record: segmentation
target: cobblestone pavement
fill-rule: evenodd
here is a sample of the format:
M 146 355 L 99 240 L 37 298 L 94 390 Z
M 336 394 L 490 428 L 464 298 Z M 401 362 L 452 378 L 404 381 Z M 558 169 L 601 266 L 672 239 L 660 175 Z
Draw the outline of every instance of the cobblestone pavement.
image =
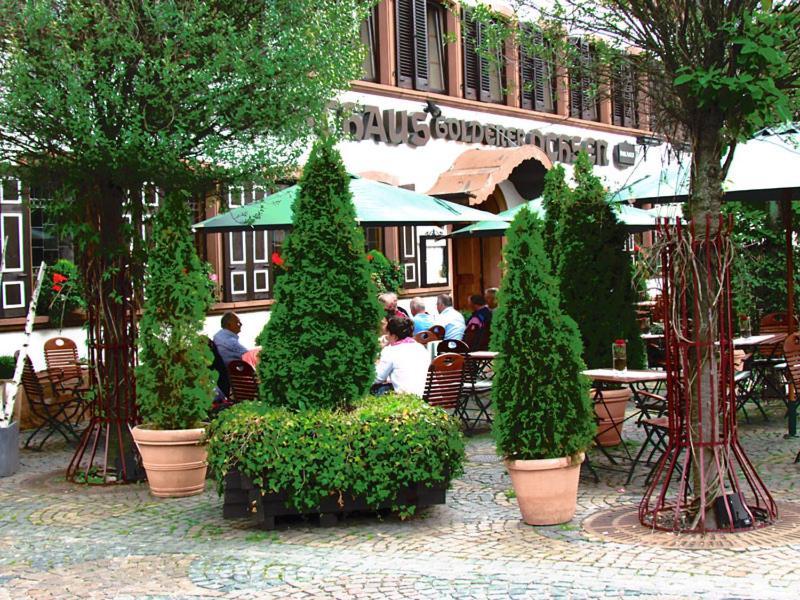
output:
M 358 517 L 328 529 L 300 522 L 270 533 L 253 528 L 247 521 L 222 520 L 222 503 L 210 481 L 205 494 L 187 499 L 162 500 L 151 497 L 144 485 L 92 489 L 63 482 L 70 449 L 55 443 L 40 453 L 24 451 L 19 474 L 0 480 L 0 599 L 90 598 L 149 599 L 184 598 L 610 598 L 633 597 L 658 598 L 797 598 L 800 579 L 800 537 L 776 536 L 775 543 L 732 548 L 690 549 L 608 541 L 581 528 L 584 519 L 602 510 L 625 505 L 635 506 L 642 492 L 644 468 L 628 489 L 620 485 L 625 476 L 600 470 L 600 482 L 582 478 L 578 513 L 570 525 L 536 528 L 521 523 L 515 501 L 507 495 L 510 483 L 488 435 L 470 439 L 465 476 L 455 482 L 445 505 L 427 509 L 408 521 Z M 758 418 L 741 428 L 743 444 L 779 503 L 794 502 L 800 466 L 792 463 L 800 440 L 784 440 L 785 422 L 776 406 L 769 424 Z M 626 438 L 638 438 L 630 423 Z

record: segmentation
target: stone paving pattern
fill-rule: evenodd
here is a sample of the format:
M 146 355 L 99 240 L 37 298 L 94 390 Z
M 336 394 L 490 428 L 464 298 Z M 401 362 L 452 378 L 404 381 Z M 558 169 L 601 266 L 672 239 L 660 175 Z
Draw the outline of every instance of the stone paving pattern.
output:
M 733 548 L 680 548 L 604 536 L 583 529 L 581 522 L 600 511 L 638 504 L 646 469 L 641 469 L 629 488 L 621 487 L 624 476 L 600 469 L 601 482 L 582 477 L 577 515 L 569 525 L 535 528 L 522 524 L 508 478 L 489 435 L 469 439 L 466 474 L 452 485 L 446 505 L 433 507 L 404 522 L 394 518 L 351 518 L 330 529 L 301 521 L 268 533 L 255 528 L 247 521 L 222 520 L 222 503 L 209 480 L 205 494 L 191 498 L 163 500 L 150 497 L 145 484 L 96 489 L 64 483 L 62 472 L 69 460 L 70 448 L 54 442 L 41 453 L 24 451 L 19 474 L 0 480 L 0 599 L 99 598 L 137 599 L 198 598 L 628 598 L 797 598 L 800 579 L 800 535 L 775 535 L 775 544 L 733 544 Z M 779 503 L 795 503 L 800 465 L 792 464 L 800 440 L 784 440 L 785 422 L 777 405 L 768 424 L 757 418 L 741 427 L 743 444 Z M 624 437 L 634 441 L 640 434 L 629 421 Z M 790 513 L 800 514 L 800 503 Z

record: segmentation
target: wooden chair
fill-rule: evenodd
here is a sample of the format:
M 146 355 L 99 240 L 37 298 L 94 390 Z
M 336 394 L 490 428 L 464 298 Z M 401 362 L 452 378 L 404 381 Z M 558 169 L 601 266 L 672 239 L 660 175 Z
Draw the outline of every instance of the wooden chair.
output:
M 786 362 L 786 375 L 795 392 L 795 401 L 797 402 L 800 397 L 800 333 L 794 332 L 787 337 L 783 345 L 783 352 Z M 795 464 L 800 460 L 800 451 L 795 458 Z
M 765 315 L 760 321 L 759 330 L 759 334 L 787 333 L 787 317 L 786 313 L 775 312 Z M 758 352 L 764 358 L 770 359 L 771 358 L 780 359 L 782 348 L 780 344 L 762 344 L 758 346 Z M 792 331 L 797 331 L 797 323 L 796 318 L 792 318 Z
M 421 344 L 426 345 L 432 341 L 437 341 L 441 339 L 434 333 L 429 330 L 425 330 L 418 333 L 414 335 L 414 339 Z
M 51 377 L 66 381 L 76 380 L 79 387 L 83 387 L 83 378 L 84 370 L 79 360 L 77 347 L 74 341 L 65 337 L 55 337 L 47 340 L 44 345 L 44 354 L 48 372 Z
M 438 337 L 438 339 L 443 340 L 445 336 L 445 327 L 441 325 L 434 325 L 428 330 L 432 333 Z
M 437 354 L 452 353 L 464 355 L 470 351 L 470 347 L 465 342 L 458 340 L 445 340 L 440 342 L 437 347 Z
M 236 403 L 249 400 L 255 400 L 258 396 L 258 383 L 256 377 L 255 371 L 251 365 L 241 360 L 233 360 L 228 364 L 227 368 L 233 399 Z
M 465 360 L 463 355 L 452 353 L 438 355 L 432 362 L 429 367 L 423 397 L 428 404 L 447 410 L 451 409 L 458 412 L 463 389 Z
M 786 402 L 783 377 L 782 376 L 785 370 L 785 364 L 783 354 L 783 346 L 780 342 L 770 344 L 759 344 L 758 349 L 758 357 L 751 361 L 754 373 L 754 387 L 760 387 L 762 391 L 762 397 L 766 396 L 767 389 L 772 392 L 771 397 L 777 397 Z M 777 312 L 765 315 L 760 321 L 759 328 L 759 334 L 786 333 L 788 318 L 785 312 Z M 797 331 L 797 319 L 792 317 L 792 331 Z
M 222 394 L 227 398 L 231 393 L 231 388 L 228 370 L 225 365 L 224 361 L 212 339 L 205 338 L 208 340 L 208 344 L 213 356 L 213 360 L 210 369 L 214 370 L 217 374 L 217 386 Z
M 24 361 L 22 377 L 22 385 L 26 394 L 29 408 L 31 413 L 40 424 L 28 437 L 25 444 L 25 448 L 29 448 L 34 436 L 44 429 L 48 429 L 47 434 L 38 444 L 37 450 L 41 450 L 45 442 L 56 432 L 62 435 L 67 442 L 78 441 L 80 437 L 74 428 L 76 416 L 82 413 L 84 408 L 84 401 L 78 389 L 64 387 L 62 378 L 39 377 L 35 371 L 30 358 L 26 356 Z M 51 393 L 50 398 L 45 391 L 49 386 Z

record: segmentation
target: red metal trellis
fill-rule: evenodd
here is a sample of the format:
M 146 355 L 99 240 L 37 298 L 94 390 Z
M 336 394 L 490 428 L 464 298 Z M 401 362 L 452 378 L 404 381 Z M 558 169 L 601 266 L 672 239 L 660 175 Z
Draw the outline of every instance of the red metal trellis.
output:
M 737 432 L 733 358 L 730 271 L 732 220 L 724 221 L 721 217 L 717 223 L 707 219 L 704 231 L 695 231 L 694 225 L 669 224 L 666 219 L 659 223 L 665 308 L 664 327 L 665 331 L 669 438 L 667 449 L 657 466 L 651 482 L 639 506 L 639 518 L 643 525 L 662 530 L 699 533 L 748 529 L 771 523 L 777 516 L 776 504 L 741 447 Z

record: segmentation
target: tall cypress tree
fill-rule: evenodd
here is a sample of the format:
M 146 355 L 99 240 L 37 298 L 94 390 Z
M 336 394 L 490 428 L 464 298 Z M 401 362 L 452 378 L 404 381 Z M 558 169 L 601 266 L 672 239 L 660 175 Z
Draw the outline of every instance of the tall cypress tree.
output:
M 511 459 L 539 459 L 569 456 L 585 449 L 592 440 L 595 430 L 594 413 L 589 399 L 587 383 L 581 374 L 583 367 L 580 337 L 576 324 L 561 308 L 558 287 L 542 245 L 540 221 L 526 208 L 518 213 L 507 232 L 507 244 L 504 250 L 504 275 L 499 292 L 500 300 L 493 322 L 492 344 L 499 352 L 492 392 L 495 413 L 493 430 L 500 453 Z
M 262 347 L 258 370 L 262 398 L 270 404 L 299 409 L 345 406 L 366 393 L 374 378 L 374 363 L 378 350 L 377 329 L 381 313 L 365 256 L 363 232 L 358 226 L 349 186 L 350 179 L 331 138 L 319 139 L 313 148 L 299 184 L 300 190 L 293 206 L 293 228 L 284 245 L 282 255 L 286 271 L 276 284 L 274 305 L 270 319 L 257 340 Z
M 571 191 L 565 180 L 565 171 L 562 165 L 557 164 L 545 174 L 543 194 L 542 195 L 545 212 L 544 227 L 542 237 L 545 250 L 550 257 L 554 256 L 557 240 L 556 240 L 558 225 L 561 218 L 562 208 L 568 202 Z
M 214 386 L 209 368 L 213 359 L 208 344 L 200 335 L 212 297 L 205 269 L 196 253 L 185 191 L 169 192 L 155 218 L 153 230 L 153 248 L 149 254 L 145 275 L 145 303 L 140 325 L 139 365 L 136 370 L 136 388 L 139 410 L 145 424 L 160 429 L 187 429 L 206 419 L 212 402 Z
M 644 367 L 644 349 L 636 319 L 631 260 L 624 248 L 627 234 L 606 198 L 607 194 L 598 177 L 593 174 L 588 155 L 581 151 L 574 167 L 576 187 L 563 207 L 557 237 L 558 262 L 556 269 L 565 310 L 577 322 L 584 343 L 584 359 L 589 368 L 611 367 L 611 345 L 617 339 L 627 339 L 628 365 L 634 368 Z

